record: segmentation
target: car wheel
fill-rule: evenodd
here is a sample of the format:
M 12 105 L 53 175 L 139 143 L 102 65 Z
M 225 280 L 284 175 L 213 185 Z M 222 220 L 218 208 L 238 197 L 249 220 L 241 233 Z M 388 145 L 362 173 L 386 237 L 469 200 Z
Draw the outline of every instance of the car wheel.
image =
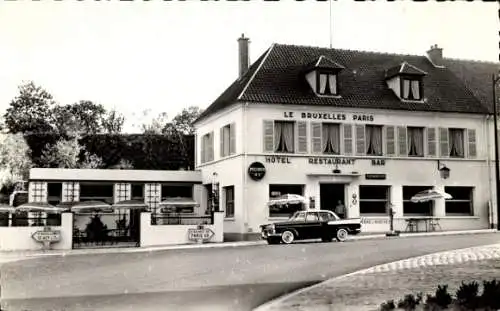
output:
M 281 240 L 286 244 L 291 244 L 295 240 L 295 236 L 293 232 L 289 231 L 284 231 L 282 234 Z
M 336 233 L 336 237 L 337 241 L 342 242 L 346 241 L 348 236 L 348 233 L 346 229 L 344 228 L 339 228 Z
M 272 245 L 277 244 L 281 243 L 280 242 L 280 240 L 276 238 L 268 238 L 267 240 L 268 244 Z

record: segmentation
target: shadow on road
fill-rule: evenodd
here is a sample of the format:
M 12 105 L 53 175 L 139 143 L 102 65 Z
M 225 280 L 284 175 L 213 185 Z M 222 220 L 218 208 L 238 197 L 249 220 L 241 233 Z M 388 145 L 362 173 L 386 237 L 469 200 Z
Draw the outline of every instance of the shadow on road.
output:
M 89 296 L 54 298 L 47 298 L 15 300 L 2 300 L 2 307 L 9 311 L 83 311 L 98 310 L 102 311 L 117 310 L 166 311 L 170 310 L 181 311 L 249 311 L 262 304 L 279 296 L 316 283 L 321 280 L 311 282 L 287 283 L 248 284 L 227 286 L 220 286 L 203 289 L 133 294 L 127 294 L 99 296 Z

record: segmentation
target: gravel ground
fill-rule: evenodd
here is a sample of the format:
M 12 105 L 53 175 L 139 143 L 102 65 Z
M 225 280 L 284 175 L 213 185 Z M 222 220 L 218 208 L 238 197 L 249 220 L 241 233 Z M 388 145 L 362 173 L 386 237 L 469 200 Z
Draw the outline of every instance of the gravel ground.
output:
M 413 268 L 383 272 L 372 272 L 364 274 L 350 276 L 336 280 L 289 298 L 277 306 L 270 309 L 274 311 L 281 310 L 311 311 L 378 310 L 381 303 L 391 299 L 398 300 L 406 294 L 422 292 L 425 294 L 434 292 L 438 285 L 448 284 L 450 293 L 454 294 L 462 281 L 468 282 L 475 280 L 479 282 L 481 291 L 483 280 L 500 279 L 500 259 L 488 259 L 479 261 Z

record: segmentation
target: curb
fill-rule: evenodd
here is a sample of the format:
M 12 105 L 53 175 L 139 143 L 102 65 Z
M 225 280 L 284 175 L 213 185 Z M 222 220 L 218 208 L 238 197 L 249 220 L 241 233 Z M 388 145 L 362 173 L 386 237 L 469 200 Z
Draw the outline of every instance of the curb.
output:
M 277 306 L 288 299 L 308 291 L 312 291 L 317 288 L 342 279 L 357 275 L 369 273 L 376 273 L 378 268 L 389 266 L 394 266 L 401 262 L 416 260 L 428 256 L 432 256 L 449 254 L 455 252 L 459 252 L 472 251 L 478 249 L 485 249 L 493 247 L 499 247 L 500 245 L 499 243 L 457 249 L 433 253 L 428 254 L 394 261 L 370 267 L 336 277 L 331 278 L 313 285 L 295 291 L 278 297 L 255 308 L 251 311 L 270 311 L 272 308 Z M 444 265 L 453 264 L 449 262 Z M 482 259 L 488 259 L 487 257 Z
M 266 241 L 260 240 L 258 241 L 247 241 L 199 244 L 175 245 L 158 246 L 145 248 L 135 247 L 110 248 L 92 249 L 66 250 L 38 251 L 17 252 L 15 251 L 0 253 L 0 265 L 3 263 L 33 258 L 53 256 L 75 256 L 82 255 L 105 254 L 143 253 L 160 251 L 173 250 L 199 249 L 210 248 L 223 248 L 267 245 Z M 384 234 L 379 234 L 355 236 L 350 237 L 348 241 L 379 239 L 409 238 L 413 237 L 432 236 L 481 234 L 499 232 L 495 229 L 481 229 L 479 230 L 446 231 L 415 233 L 402 233 L 398 236 L 394 237 L 388 237 Z

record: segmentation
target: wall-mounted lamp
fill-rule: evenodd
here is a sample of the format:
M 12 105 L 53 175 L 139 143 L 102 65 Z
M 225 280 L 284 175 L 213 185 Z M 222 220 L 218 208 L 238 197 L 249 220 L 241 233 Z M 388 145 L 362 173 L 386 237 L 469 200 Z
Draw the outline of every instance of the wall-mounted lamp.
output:
M 336 165 L 335 170 L 334 168 L 333 173 L 337 174 L 341 173 L 341 171 L 338 167 L 338 165 Z
M 445 179 L 449 178 L 450 174 L 450 169 L 444 164 L 442 164 L 438 159 L 437 163 L 437 167 L 439 172 L 440 172 L 441 178 Z

